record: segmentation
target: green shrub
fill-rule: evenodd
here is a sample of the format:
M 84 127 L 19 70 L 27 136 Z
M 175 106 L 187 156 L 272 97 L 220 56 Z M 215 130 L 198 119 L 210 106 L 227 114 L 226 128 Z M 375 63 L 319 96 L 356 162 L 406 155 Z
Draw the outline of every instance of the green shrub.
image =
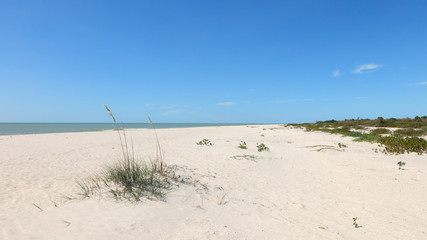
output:
M 400 136 L 422 136 L 424 132 L 422 131 L 424 130 L 415 130 L 411 128 L 407 129 L 399 129 L 393 132 L 393 135 Z
M 376 135 L 383 134 L 390 134 L 391 132 L 390 130 L 383 128 L 375 128 L 377 129 L 372 129 L 370 132 L 370 134 Z
M 307 128 L 305 129 L 312 128 L 334 128 L 345 127 L 357 129 L 367 127 L 386 127 L 409 128 L 420 128 L 427 127 L 427 116 L 419 117 L 417 116 L 412 119 L 408 118 L 399 119 L 393 118 L 385 119 L 381 117 L 372 120 L 370 119 L 346 119 L 341 121 L 331 120 L 323 121 L 319 121 L 315 123 L 293 124 L 288 124 L 296 127 L 301 126 Z
M 387 136 L 385 137 L 381 137 L 378 139 L 378 143 L 386 148 L 382 151 L 385 153 L 402 154 L 406 152 L 408 153 L 413 152 L 415 152 L 419 154 L 426 153 L 427 151 L 427 142 L 425 139 L 416 137 L 405 137 L 407 138 L 391 136 Z
M 341 121 L 337 121 L 333 120 L 316 122 L 317 123 L 292 124 L 292 126 L 299 126 L 303 127 L 308 131 L 320 131 L 335 134 L 340 134 L 344 136 L 355 137 L 354 141 L 375 142 L 379 144 L 379 146 L 383 146 L 386 148 L 381 152 L 399 154 L 413 152 L 420 154 L 427 152 L 427 141 L 422 138 L 415 137 L 427 134 L 427 116 L 420 117 L 399 119 L 392 118 L 386 119 L 380 117 L 374 120 L 364 119 L 353 119 Z M 386 134 L 391 132 L 387 129 L 379 128 L 371 130 L 370 133 L 364 133 L 350 130 L 353 128 L 356 130 L 357 126 L 367 126 L 396 127 L 405 128 L 394 132 L 392 136 L 382 136 L 379 134 Z M 417 130 L 413 129 L 414 127 L 423 129 Z M 406 136 L 410 136 L 412 138 L 403 138 Z M 379 150 L 373 150 L 376 152 Z

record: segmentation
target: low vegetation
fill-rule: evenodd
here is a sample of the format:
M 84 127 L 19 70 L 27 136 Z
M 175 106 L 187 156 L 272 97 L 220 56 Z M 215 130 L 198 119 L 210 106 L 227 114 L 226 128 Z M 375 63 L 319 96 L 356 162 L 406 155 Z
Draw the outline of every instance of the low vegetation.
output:
M 167 191 L 171 190 L 175 186 L 181 181 L 184 181 L 174 174 L 176 169 L 166 166 L 161 170 L 157 168 L 154 162 L 148 163 L 148 164 L 141 161 L 133 160 L 128 160 L 122 160 L 112 165 L 108 166 L 99 174 L 84 181 L 77 182 L 79 185 L 82 191 L 80 195 L 87 197 L 101 197 L 105 195 L 114 197 L 117 200 L 125 199 L 131 201 L 139 201 L 143 198 L 152 199 L 163 199 Z
M 304 126 L 309 125 L 315 125 L 319 127 L 333 127 L 335 128 L 340 127 L 344 127 L 358 129 L 362 129 L 366 127 L 374 127 L 383 128 L 387 127 L 400 128 L 413 128 L 420 129 L 424 128 L 424 132 L 426 132 L 427 122 L 427 116 L 419 117 L 417 116 L 412 119 L 410 118 L 405 118 L 401 119 L 391 118 L 385 119 L 381 117 L 372 120 L 370 119 L 347 119 L 340 121 L 335 120 L 319 121 L 313 124 L 312 123 L 298 124 L 289 124 L 292 125 L 300 125 Z
M 408 136 L 410 137 L 421 136 L 425 135 L 425 132 L 422 130 L 415 130 L 411 128 L 407 128 L 409 129 L 399 129 L 393 132 L 393 135 L 398 136 Z
M 258 152 L 267 151 L 269 151 L 269 148 L 263 143 L 259 144 L 257 144 L 257 148 Z
M 397 164 L 399 165 L 399 169 L 400 171 L 403 167 L 404 165 L 405 167 L 406 163 L 402 161 L 399 161 Z
M 386 119 L 380 117 L 374 120 L 364 119 L 353 119 L 341 121 L 332 120 L 316 122 L 317 123 L 292 124 L 288 124 L 295 127 L 304 128 L 308 131 L 320 131 L 335 134 L 340 134 L 344 136 L 355 137 L 354 141 L 363 141 L 377 143 L 385 149 L 381 151 L 388 154 L 400 154 L 414 152 L 421 154 L 427 152 L 427 141 L 422 136 L 427 135 L 427 116 L 420 117 L 399 119 L 392 118 Z M 369 133 L 365 133 L 358 131 L 367 127 L 380 127 L 370 131 Z M 401 128 L 393 132 L 383 127 L 388 127 Z M 383 134 L 387 134 L 390 136 L 383 136 Z
M 377 129 L 372 129 L 370 132 L 370 134 L 375 135 L 385 134 L 389 134 L 392 132 L 388 129 L 382 128 L 375 128 Z
M 126 135 L 125 128 L 119 128 L 114 116 L 108 107 L 104 105 L 115 124 L 119 136 L 123 157 L 117 162 L 107 166 L 99 173 L 87 179 L 77 182 L 81 189 L 80 195 L 84 197 L 94 197 L 111 196 L 118 200 L 125 199 L 131 201 L 139 201 L 143 198 L 152 199 L 163 199 L 167 191 L 171 190 L 175 186 L 186 181 L 176 174 L 177 167 L 164 164 L 162 156 L 162 151 L 156 133 L 157 146 L 156 160 L 148 163 L 136 158 L 133 152 L 133 144 L 130 152 L 128 142 Z M 155 130 L 150 118 L 148 117 L 150 123 L 154 130 Z
M 253 155 L 237 155 L 230 157 L 237 160 L 247 160 L 255 162 L 257 162 L 257 157 Z
M 357 219 L 357 217 L 354 217 L 353 220 L 353 226 L 356 228 L 358 228 L 359 224 L 358 226 Z
M 347 148 L 347 145 L 340 143 L 338 143 L 339 148 Z
M 403 137 L 389 136 L 385 136 L 387 137 L 382 137 L 378 138 L 377 143 L 378 141 L 379 145 L 384 147 L 383 153 L 400 154 L 414 152 L 418 153 L 419 154 L 426 153 L 427 151 L 427 142 L 425 139 L 417 137 Z
M 210 146 L 215 145 L 208 139 L 204 139 L 196 143 L 198 145 L 203 145 Z
M 345 151 L 339 149 L 334 146 L 330 145 L 314 145 L 310 146 L 306 146 L 306 148 L 313 148 L 313 151 L 317 151 L 320 152 L 326 150 Z
M 245 141 L 241 141 L 241 142 L 238 147 L 238 148 L 243 149 L 247 149 L 247 145 Z

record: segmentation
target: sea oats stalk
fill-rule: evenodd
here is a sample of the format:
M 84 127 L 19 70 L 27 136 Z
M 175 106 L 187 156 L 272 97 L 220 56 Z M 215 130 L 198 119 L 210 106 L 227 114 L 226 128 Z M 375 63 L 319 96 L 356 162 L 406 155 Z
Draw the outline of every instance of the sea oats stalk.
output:
M 126 155 L 127 155 L 125 151 L 124 146 L 120 132 L 120 131 L 117 124 L 116 120 L 113 114 L 109 108 L 104 104 L 103 104 L 106 109 L 109 113 L 109 114 L 113 120 L 115 124 L 117 132 L 119 136 L 120 141 L 123 155 L 124 156 L 124 160 L 128 159 Z
M 160 144 L 156 130 L 148 114 L 147 113 L 147 117 L 149 121 L 150 125 L 153 129 L 155 134 L 157 143 L 156 154 L 156 167 L 161 171 L 162 171 L 163 159 L 162 152 Z
M 124 136 L 126 151 L 128 160 L 129 159 L 130 159 L 128 146 L 126 132 L 124 126 L 123 121 L 121 121 L 123 134 Z

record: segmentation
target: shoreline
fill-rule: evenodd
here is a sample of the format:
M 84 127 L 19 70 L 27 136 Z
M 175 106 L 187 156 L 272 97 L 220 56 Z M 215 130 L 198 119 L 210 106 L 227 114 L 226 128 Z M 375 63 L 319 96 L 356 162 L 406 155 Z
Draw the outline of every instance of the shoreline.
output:
M 0 123 L 0 136 L 23 135 L 58 133 L 85 132 L 97 132 L 102 131 L 115 130 L 116 128 L 115 123 Z M 158 129 L 183 128 L 203 127 L 226 126 L 235 126 L 258 125 L 277 125 L 275 124 L 258 124 L 236 123 L 155 123 L 154 126 Z M 125 123 L 125 129 L 151 129 L 150 123 Z M 117 125 L 121 127 L 122 123 Z

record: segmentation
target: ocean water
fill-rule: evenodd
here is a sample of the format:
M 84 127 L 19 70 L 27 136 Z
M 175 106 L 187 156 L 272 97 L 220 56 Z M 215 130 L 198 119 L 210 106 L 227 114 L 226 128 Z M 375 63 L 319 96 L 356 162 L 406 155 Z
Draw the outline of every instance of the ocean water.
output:
M 32 134 L 52 133 L 73 132 L 100 131 L 107 130 L 111 130 L 116 128 L 113 123 L 0 123 L 0 135 L 9 135 Z M 249 125 L 251 124 L 234 124 L 212 123 L 155 123 L 154 126 L 159 129 L 162 128 L 181 128 L 194 127 L 217 126 L 228 126 Z M 125 129 L 151 128 L 151 126 L 147 123 L 123 123 Z M 121 127 L 121 124 L 118 126 Z

